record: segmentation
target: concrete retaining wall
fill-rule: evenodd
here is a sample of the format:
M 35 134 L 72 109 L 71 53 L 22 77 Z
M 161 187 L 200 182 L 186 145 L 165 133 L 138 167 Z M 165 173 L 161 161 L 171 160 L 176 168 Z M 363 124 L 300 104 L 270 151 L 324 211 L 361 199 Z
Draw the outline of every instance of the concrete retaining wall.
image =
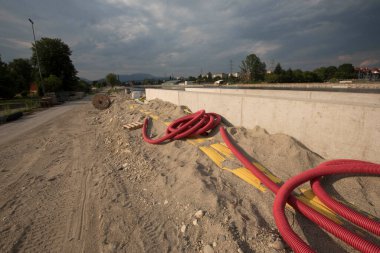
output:
M 298 99 L 313 100 L 318 100 L 328 102 L 334 101 L 333 102 L 347 103 L 351 104 L 353 102 L 365 105 L 380 105 L 380 94 L 357 93 L 337 92 L 308 91 L 300 91 L 278 90 L 272 90 L 250 89 L 232 89 L 210 88 L 186 88 L 185 91 L 196 92 L 202 92 L 222 94 L 250 95 L 263 97 L 280 98 Z
M 147 100 L 158 98 L 178 105 L 187 105 L 193 112 L 202 109 L 211 112 L 215 112 L 220 114 L 233 125 L 254 128 L 257 124 L 271 133 L 284 133 L 294 137 L 315 152 L 327 159 L 347 158 L 365 160 L 380 163 L 380 95 L 376 94 L 346 93 L 289 91 L 255 90 L 230 90 L 229 94 L 219 90 L 205 92 L 193 91 L 186 91 L 146 89 Z

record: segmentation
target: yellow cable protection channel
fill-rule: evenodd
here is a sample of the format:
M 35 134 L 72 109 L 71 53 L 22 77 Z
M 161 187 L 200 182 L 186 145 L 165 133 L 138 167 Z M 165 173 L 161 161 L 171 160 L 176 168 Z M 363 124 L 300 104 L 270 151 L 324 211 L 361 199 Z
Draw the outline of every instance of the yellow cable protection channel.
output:
M 224 142 L 218 142 L 212 137 L 195 137 L 193 138 L 186 139 L 187 142 L 201 150 L 206 155 L 221 169 L 232 173 L 249 184 L 253 186 L 261 192 L 265 192 L 267 189 L 256 176 L 254 176 L 246 167 L 230 168 L 225 165 L 225 161 L 233 158 L 233 154 Z M 341 224 L 343 223 L 343 219 L 326 206 L 316 197 L 311 189 L 300 188 L 300 193 L 295 193 L 297 198 L 309 206 L 333 220 L 337 223 Z M 262 165 L 256 162 L 252 163 L 274 182 L 282 185 L 283 181 Z M 168 126 L 171 122 L 162 121 L 158 115 L 156 115 L 152 112 L 140 109 L 140 112 L 150 117 L 154 120 L 162 123 Z M 205 145 L 201 145 L 206 142 L 214 142 L 213 144 Z M 287 204 L 287 208 L 294 212 L 293 208 Z M 131 104 L 130 109 L 134 109 L 137 107 Z

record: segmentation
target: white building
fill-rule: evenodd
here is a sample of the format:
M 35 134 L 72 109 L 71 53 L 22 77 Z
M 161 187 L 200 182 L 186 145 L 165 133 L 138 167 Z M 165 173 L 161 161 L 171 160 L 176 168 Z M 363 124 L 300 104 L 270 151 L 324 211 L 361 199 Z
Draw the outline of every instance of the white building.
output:
M 226 78 L 229 76 L 225 73 L 215 73 L 217 74 L 213 74 L 212 77 L 213 78 L 217 78 L 218 77 L 222 79 Z
M 229 73 L 228 76 L 231 77 L 239 78 L 240 77 L 240 73 L 239 72 L 235 72 L 233 73 Z

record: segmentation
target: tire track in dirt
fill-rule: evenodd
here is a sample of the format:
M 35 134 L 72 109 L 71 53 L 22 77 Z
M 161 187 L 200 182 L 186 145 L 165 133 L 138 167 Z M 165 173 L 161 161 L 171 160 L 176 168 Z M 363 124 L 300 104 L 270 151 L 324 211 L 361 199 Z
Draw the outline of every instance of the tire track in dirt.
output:
M 83 223 L 84 218 L 85 220 L 86 206 L 86 201 L 88 197 L 87 183 L 90 176 L 90 172 L 85 172 L 85 174 L 87 175 L 83 176 L 84 180 L 82 184 L 84 189 L 83 190 L 83 197 L 81 203 L 81 207 L 79 227 L 78 235 L 78 239 L 79 241 L 82 237 L 82 233 L 84 228 Z
M 84 252 L 90 248 L 90 251 L 98 251 L 97 240 L 97 236 L 98 226 L 96 222 L 94 223 L 97 212 L 97 208 L 92 204 L 91 194 L 93 190 L 91 183 L 93 179 L 93 171 L 95 167 L 96 160 L 93 156 L 91 151 L 95 148 L 95 143 L 92 137 L 92 131 L 82 124 L 77 128 L 82 127 L 80 132 L 73 135 L 72 140 L 72 148 L 71 152 L 72 160 L 70 173 L 74 186 L 71 192 L 70 205 L 67 209 L 69 213 L 69 217 L 66 224 L 66 235 L 62 245 L 62 252 Z M 83 117 L 86 115 L 80 115 Z
M 16 154 L 17 159 L 10 159 L 13 157 L 0 157 L 4 164 L 12 168 L 6 176 L 0 178 L 0 194 L 3 195 L 13 191 L 10 191 L 17 185 L 26 177 L 29 176 L 30 168 L 34 166 L 38 160 L 40 160 L 45 154 L 47 145 L 51 143 L 51 139 L 49 137 L 45 137 L 41 140 L 42 139 L 36 141 L 35 135 L 31 135 L 26 138 L 27 143 L 23 143 L 21 146 L 19 143 L 12 143 L 12 145 L 6 146 L 5 145 L 5 149 L 10 149 L 17 150 L 17 156 Z M 30 153 L 27 148 L 33 146 L 36 152 Z M 46 130 L 46 136 L 49 136 L 51 133 L 51 129 Z
M 91 157 L 91 148 L 95 145 L 87 125 L 82 120 L 86 115 L 85 110 L 79 108 L 76 113 L 61 116 L 54 122 L 48 124 L 27 136 L 21 136 L 19 140 L 12 141 L 12 145 L 7 152 L 2 152 L 0 157 L 11 170 L 6 170 L 0 174 L 0 182 L 5 182 L 0 190 L 0 228 L 0 252 L 97 252 L 97 234 L 98 228 L 94 218 L 95 206 L 90 200 L 91 172 L 97 157 Z M 20 156 L 19 161 L 12 161 L 12 156 L 7 160 L 6 155 L 16 150 Z M 74 220 L 75 228 L 66 225 L 74 213 Z M 67 228 L 73 230 L 76 237 L 67 238 L 69 233 Z M 85 233 L 89 227 L 93 232 Z M 91 161 L 88 165 L 85 161 Z
M 34 152 L 28 155 L 24 155 L 17 161 L 17 165 L 13 169 L 11 178 L 4 188 L 1 189 L 1 204 L 0 213 L 4 218 L 4 226 L 9 228 L 11 235 L 16 237 L 6 240 L 1 240 L 0 249 L 4 249 L 4 252 L 11 251 L 38 251 L 35 246 L 50 250 L 49 242 L 54 240 L 60 234 L 55 231 L 49 231 L 48 227 L 55 222 L 55 217 L 52 213 L 45 211 L 51 209 L 60 209 L 61 207 L 57 201 L 55 201 L 57 192 L 53 184 L 60 185 L 61 181 L 55 177 L 51 178 L 45 177 L 46 169 L 50 165 L 50 161 L 43 162 L 48 145 L 52 144 L 49 137 L 44 137 L 37 141 L 34 140 L 37 144 L 44 144 L 37 149 L 33 149 Z M 36 135 L 33 134 L 27 138 L 28 141 L 25 146 L 15 143 L 15 147 L 21 147 L 20 154 L 23 154 L 33 142 L 33 137 L 39 134 L 37 131 Z M 45 136 L 49 136 L 53 129 L 48 128 Z M 10 237 L 8 235 L 1 233 L 1 238 Z M 47 242 L 42 242 L 41 238 Z
M 104 161 L 111 171 L 102 177 L 102 181 L 101 198 L 105 200 L 105 204 L 102 208 L 102 213 L 101 226 L 103 230 L 103 247 L 105 251 L 124 252 L 164 252 L 175 251 L 179 248 L 178 233 L 178 229 L 174 221 L 162 219 L 163 208 L 158 208 L 152 209 L 151 203 L 152 199 L 147 196 L 138 188 L 134 187 L 134 182 L 127 179 L 128 175 L 123 170 L 115 169 L 118 166 L 112 164 L 112 159 Z M 133 156 L 128 156 L 128 162 L 133 163 Z M 108 213 L 113 213 L 111 218 Z
M 31 168 L 39 173 L 38 180 L 32 185 L 36 192 L 36 196 L 30 195 L 30 201 L 27 201 L 24 206 L 31 207 L 24 210 L 30 213 L 33 222 L 24 240 L 20 244 L 20 250 L 25 251 L 38 252 L 42 250 L 48 252 L 59 252 L 60 243 L 64 237 L 64 230 L 65 218 L 67 214 L 66 210 L 69 196 L 67 190 L 71 184 L 71 180 L 67 175 L 68 168 L 71 164 L 66 162 L 70 160 L 70 152 L 73 147 L 68 144 L 71 142 L 65 142 L 64 148 L 60 147 L 57 140 L 52 137 L 52 141 L 46 149 L 51 159 L 47 160 L 42 159 Z M 61 133 L 70 123 L 70 121 L 61 126 L 53 124 L 50 129 L 52 134 Z M 62 153 L 66 156 L 67 160 L 62 163 L 54 163 L 55 158 Z

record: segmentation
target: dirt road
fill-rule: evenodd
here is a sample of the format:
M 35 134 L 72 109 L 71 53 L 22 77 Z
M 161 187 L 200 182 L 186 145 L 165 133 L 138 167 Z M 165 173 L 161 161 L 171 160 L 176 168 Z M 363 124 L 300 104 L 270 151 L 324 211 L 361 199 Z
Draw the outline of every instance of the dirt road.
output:
M 162 219 L 163 210 L 159 207 L 152 208 L 158 202 L 152 198 L 153 190 L 140 184 L 146 172 L 149 166 L 147 160 L 140 155 L 133 155 L 128 148 L 128 140 L 124 144 L 114 145 L 118 137 L 101 124 L 99 115 L 107 116 L 93 108 L 89 101 L 78 105 L 58 108 L 44 114 L 44 123 L 33 121 L 30 127 L 23 128 L 21 123 L 15 132 L 10 133 L 9 141 L 3 140 L 0 149 L 0 252 L 163 252 L 178 247 L 178 228 L 174 221 Z M 125 147 L 118 155 L 115 149 L 121 146 Z M 122 169 L 128 167 L 128 174 Z
M 59 252 L 66 251 L 77 252 L 84 248 L 96 248 L 96 234 L 82 233 L 85 229 L 91 230 L 93 215 L 88 217 L 88 210 L 93 208 L 88 201 L 90 188 L 88 182 L 94 165 L 91 152 L 95 145 L 93 133 L 83 121 L 86 116 L 81 107 L 90 105 L 79 105 L 75 103 L 50 109 L 22 122 L 15 122 L 5 126 L 1 129 L 2 137 L 0 160 L 1 160 L 0 192 L 1 238 L 0 251 L 7 252 L 29 251 L 34 252 Z M 91 237 L 91 241 L 85 240 Z
M 5 143 L 18 136 L 29 131 L 62 114 L 70 110 L 79 105 L 88 103 L 88 98 L 83 99 L 85 100 L 71 102 L 58 106 L 50 108 L 46 110 L 34 113 L 30 115 L 25 116 L 18 120 L 13 122 L 7 123 L 9 124 L 0 125 L 0 145 Z

